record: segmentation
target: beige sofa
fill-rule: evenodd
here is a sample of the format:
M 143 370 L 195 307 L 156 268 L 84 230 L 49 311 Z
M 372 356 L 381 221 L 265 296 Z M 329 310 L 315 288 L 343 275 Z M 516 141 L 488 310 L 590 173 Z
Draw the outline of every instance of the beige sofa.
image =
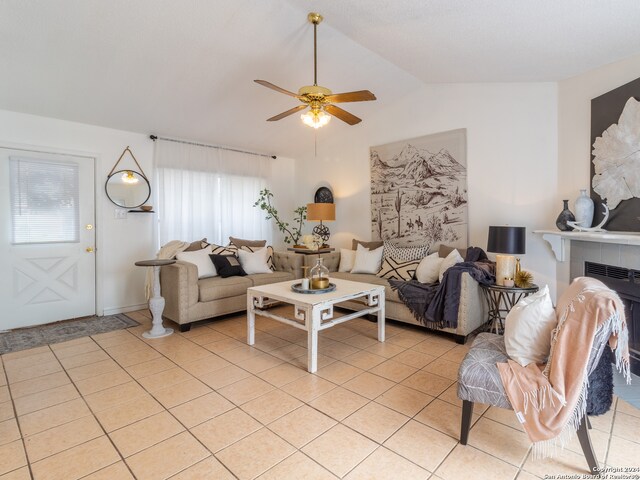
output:
M 276 271 L 270 274 L 266 273 L 224 278 L 218 276 L 214 277 L 199 279 L 196 265 L 188 262 L 178 261 L 174 264 L 162 267 L 160 274 L 161 291 L 165 301 L 163 316 L 175 322 L 180 325 L 180 331 L 185 332 L 189 330 L 192 322 L 227 314 L 239 312 L 246 310 L 246 290 L 251 287 L 300 278 L 304 256 L 293 253 L 283 252 L 274 252 L 273 260 Z
M 461 277 L 461 295 L 458 313 L 457 329 L 445 328 L 442 331 L 452 334 L 458 343 L 465 343 L 468 336 L 487 322 L 487 306 L 479 284 L 467 273 L 463 273 Z M 332 252 L 321 255 L 324 265 L 330 270 L 330 277 L 374 284 L 385 286 L 385 314 L 386 318 L 422 326 L 425 326 L 415 319 L 410 311 L 400 299 L 397 292 L 391 289 L 387 280 L 372 274 L 354 274 L 347 272 L 338 272 L 340 257 L 340 252 Z M 366 305 L 352 301 L 338 304 L 342 307 L 354 310 L 364 309 Z M 318 256 L 310 255 L 305 257 L 305 265 L 310 266 L 315 265 Z

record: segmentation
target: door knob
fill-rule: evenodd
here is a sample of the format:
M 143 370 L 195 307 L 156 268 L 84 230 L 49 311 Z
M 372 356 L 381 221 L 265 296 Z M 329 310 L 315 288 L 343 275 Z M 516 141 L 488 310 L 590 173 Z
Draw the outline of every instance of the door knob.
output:
M 94 251 L 94 248 L 90 247 L 87 247 L 86 250 L 86 252 L 91 253 L 95 252 Z

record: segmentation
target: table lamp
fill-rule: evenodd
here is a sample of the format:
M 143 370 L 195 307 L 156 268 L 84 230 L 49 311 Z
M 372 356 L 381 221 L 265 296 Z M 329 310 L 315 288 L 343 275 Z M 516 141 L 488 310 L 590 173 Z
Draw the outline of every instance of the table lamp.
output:
M 320 225 L 315 226 L 312 232 L 322 238 L 323 242 L 327 242 L 330 236 L 329 228 L 321 223 L 324 221 L 335 221 L 335 203 L 311 203 L 307 205 L 307 213 L 306 218 L 310 221 L 320 221 Z
M 496 285 L 505 286 L 505 279 L 514 279 L 516 266 L 516 259 L 513 255 L 520 255 L 525 253 L 526 239 L 526 227 L 502 226 L 490 226 L 488 235 L 487 250 L 489 252 L 496 253 Z

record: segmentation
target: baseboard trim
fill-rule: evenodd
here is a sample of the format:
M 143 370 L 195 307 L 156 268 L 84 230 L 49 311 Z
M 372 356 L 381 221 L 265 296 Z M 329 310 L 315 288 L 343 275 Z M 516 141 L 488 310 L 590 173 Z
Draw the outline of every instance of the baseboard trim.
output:
M 125 313 L 144 309 L 148 307 L 148 303 L 142 304 L 123 307 L 116 307 L 104 309 L 103 315 L 111 315 L 121 313 Z

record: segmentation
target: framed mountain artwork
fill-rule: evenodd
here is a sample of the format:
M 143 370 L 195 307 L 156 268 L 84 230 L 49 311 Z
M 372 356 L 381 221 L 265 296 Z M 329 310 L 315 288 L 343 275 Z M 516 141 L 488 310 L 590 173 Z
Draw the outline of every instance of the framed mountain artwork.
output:
M 402 245 L 430 245 L 431 249 L 440 243 L 463 248 L 467 248 L 468 216 L 466 149 L 466 128 L 428 135 L 370 148 L 371 188 L 371 214 L 372 238 L 378 240 L 390 240 Z

